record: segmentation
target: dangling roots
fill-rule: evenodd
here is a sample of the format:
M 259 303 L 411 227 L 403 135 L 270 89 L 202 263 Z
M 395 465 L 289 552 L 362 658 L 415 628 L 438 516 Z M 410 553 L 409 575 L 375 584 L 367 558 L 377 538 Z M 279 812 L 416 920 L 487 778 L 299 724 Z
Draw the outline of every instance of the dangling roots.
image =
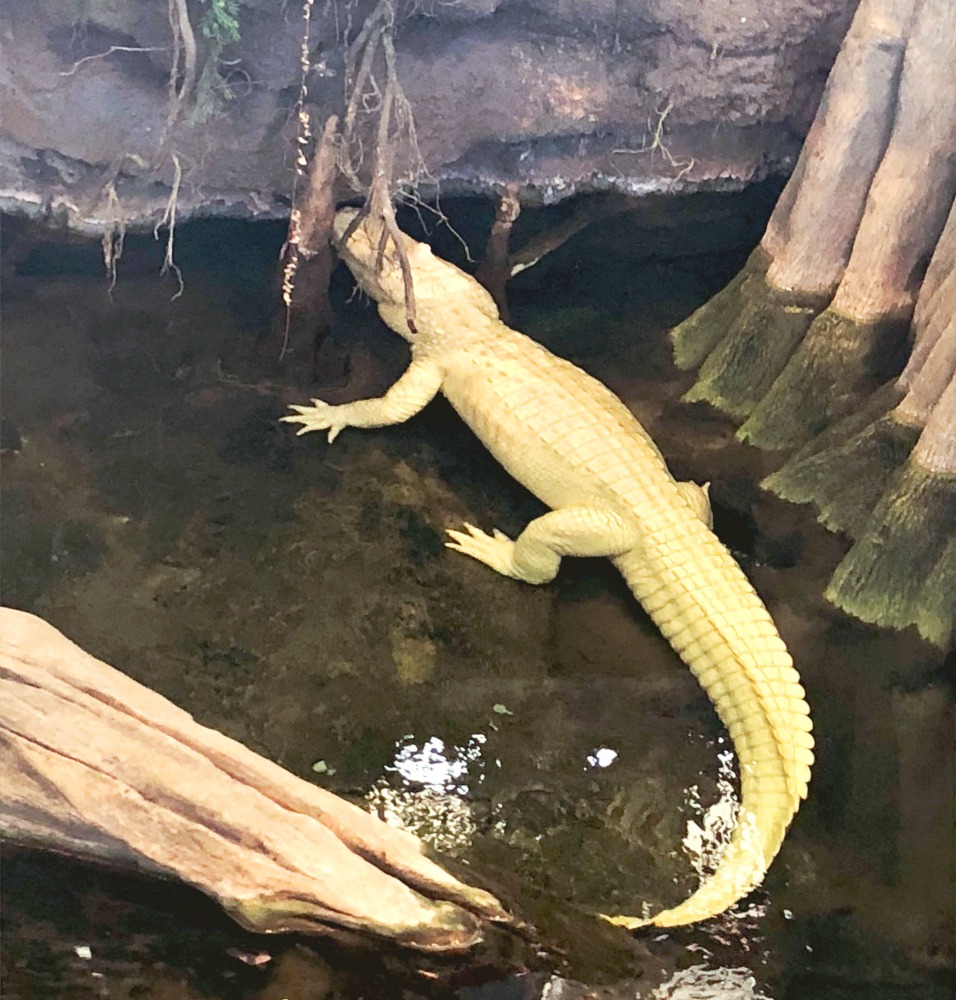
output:
M 411 270 L 396 219 L 393 201 L 396 148 L 405 145 L 413 176 L 420 172 L 421 161 L 411 108 L 397 77 L 394 41 L 394 8 L 391 0 L 380 0 L 367 18 L 361 30 L 346 54 L 345 81 L 348 98 L 341 130 L 342 151 L 340 169 L 355 190 L 367 192 L 364 204 L 343 235 L 341 242 L 346 243 L 366 216 L 373 215 L 382 220 L 383 228 L 376 259 L 376 267 L 381 267 L 388 240 L 392 240 L 402 272 L 405 295 L 406 321 L 410 330 L 415 333 L 415 298 Z M 361 128 L 363 116 L 377 116 L 372 153 L 371 179 L 366 185 L 359 176 L 365 156 L 365 144 Z M 384 82 L 380 84 L 375 65 L 380 60 L 384 65 Z

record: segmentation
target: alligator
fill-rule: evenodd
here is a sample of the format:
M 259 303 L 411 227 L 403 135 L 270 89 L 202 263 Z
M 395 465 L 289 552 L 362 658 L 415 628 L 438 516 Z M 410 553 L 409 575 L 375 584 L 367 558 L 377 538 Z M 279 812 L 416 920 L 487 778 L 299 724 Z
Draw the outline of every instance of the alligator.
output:
M 399 233 L 414 286 L 414 318 L 407 309 L 402 257 L 376 217 L 342 208 L 333 223 L 339 252 L 388 325 L 409 342 L 411 358 L 408 368 L 383 396 L 336 405 L 314 400 L 281 419 L 299 425 L 297 434 L 325 429 L 330 443 L 345 427 L 381 427 L 409 420 L 440 392 L 507 471 L 552 509 L 529 523 L 514 541 L 496 529 L 491 535 L 466 522 L 461 530 L 449 530 L 449 547 L 483 562 L 502 575 L 537 585 L 552 581 L 564 556 L 607 557 L 712 700 L 738 755 L 741 792 L 735 831 L 715 870 L 687 900 L 650 918 L 607 916 L 622 927 L 683 925 L 707 919 L 725 911 L 762 881 L 807 790 L 813 758 L 809 708 L 793 662 L 766 608 L 731 554 L 712 531 L 706 489 L 675 480 L 651 437 L 624 404 L 598 380 L 502 322 L 491 295 L 469 275 L 433 254 L 428 246 Z

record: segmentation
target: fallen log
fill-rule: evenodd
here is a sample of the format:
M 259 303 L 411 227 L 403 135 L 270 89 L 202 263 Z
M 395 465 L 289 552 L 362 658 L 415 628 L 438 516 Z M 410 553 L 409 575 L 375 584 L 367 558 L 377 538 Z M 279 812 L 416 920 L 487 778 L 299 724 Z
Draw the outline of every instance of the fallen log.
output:
M 423 855 L 423 845 L 409 833 L 389 826 L 329 792 L 300 779 L 216 731 L 200 726 L 183 710 L 85 652 L 40 618 L 16 610 L 0 607 L 0 836 L 8 840 L 179 879 L 213 897 L 240 925 L 260 933 L 293 932 L 322 935 L 359 932 L 429 952 L 463 951 L 481 939 L 484 922 L 509 923 L 510 917 L 490 893 L 463 884 Z

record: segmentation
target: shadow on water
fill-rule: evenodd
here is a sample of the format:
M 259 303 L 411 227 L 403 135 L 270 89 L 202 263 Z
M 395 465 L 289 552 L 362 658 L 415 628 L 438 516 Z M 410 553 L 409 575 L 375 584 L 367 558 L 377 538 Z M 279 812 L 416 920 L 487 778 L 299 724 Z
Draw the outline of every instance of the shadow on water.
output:
M 755 486 L 772 459 L 738 445 L 724 420 L 677 402 L 689 380 L 670 366 L 664 331 L 722 286 L 758 240 L 774 191 L 743 195 L 648 200 L 639 212 L 584 232 L 512 282 L 513 323 L 608 382 L 649 427 L 679 477 L 713 481 L 716 527 L 764 596 L 803 676 L 815 717 L 819 761 L 810 794 L 762 891 L 703 928 L 631 939 L 586 914 L 669 906 L 691 891 L 702 860 L 687 824 L 713 830 L 733 791 L 733 759 L 709 703 L 605 561 L 572 561 L 549 588 L 526 588 L 446 551 L 443 530 L 466 520 L 514 533 L 542 508 L 504 474 L 441 400 L 402 428 L 345 433 L 331 448 L 315 435 L 297 439 L 276 420 L 303 391 L 283 379 L 269 327 L 280 228 L 212 222 L 185 226 L 177 239 L 186 290 L 157 277 L 162 249 L 130 236 L 111 298 L 94 245 L 22 240 L 3 294 L 3 602 L 39 613 L 84 647 L 290 771 L 396 819 L 518 900 L 542 932 L 543 953 L 534 970 L 501 978 L 517 956 L 489 952 L 471 986 L 453 968 L 374 951 L 249 936 L 193 892 L 27 851 L 4 849 L 3 997 L 459 997 L 463 1000 L 554 997 L 942 998 L 952 995 L 952 680 L 935 652 L 910 635 L 888 635 L 842 618 L 819 595 L 845 544 L 816 526 L 811 513 L 767 498 Z M 334 289 L 339 319 L 318 358 L 322 384 L 308 388 L 333 402 L 381 392 L 405 364 L 404 346 L 381 326 L 339 271 Z M 449 207 L 460 231 L 478 248 L 488 209 L 464 203 Z M 440 252 L 459 255 L 459 244 L 439 230 Z

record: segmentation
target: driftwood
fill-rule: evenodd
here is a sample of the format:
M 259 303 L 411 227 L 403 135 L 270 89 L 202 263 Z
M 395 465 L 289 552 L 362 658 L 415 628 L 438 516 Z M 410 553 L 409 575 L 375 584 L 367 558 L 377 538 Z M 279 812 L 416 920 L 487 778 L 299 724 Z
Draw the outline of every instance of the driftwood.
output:
M 0 620 L 0 833 L 9 840 L 182 879 L 215 899 L 244 927 L 258 932 L 365 933 L 427 951 L 459 951 L 479 941 L 484 921 L 508 922 L 510 918 L 493 896 L 461 883 L 424 856 L 422 844 L 409 833 L 390 827 L 358 808 L 298 778 L 232 740 L 195 722 L 187 713 L 79 648 L 48 624 L 24 612 L 2 608 Z

